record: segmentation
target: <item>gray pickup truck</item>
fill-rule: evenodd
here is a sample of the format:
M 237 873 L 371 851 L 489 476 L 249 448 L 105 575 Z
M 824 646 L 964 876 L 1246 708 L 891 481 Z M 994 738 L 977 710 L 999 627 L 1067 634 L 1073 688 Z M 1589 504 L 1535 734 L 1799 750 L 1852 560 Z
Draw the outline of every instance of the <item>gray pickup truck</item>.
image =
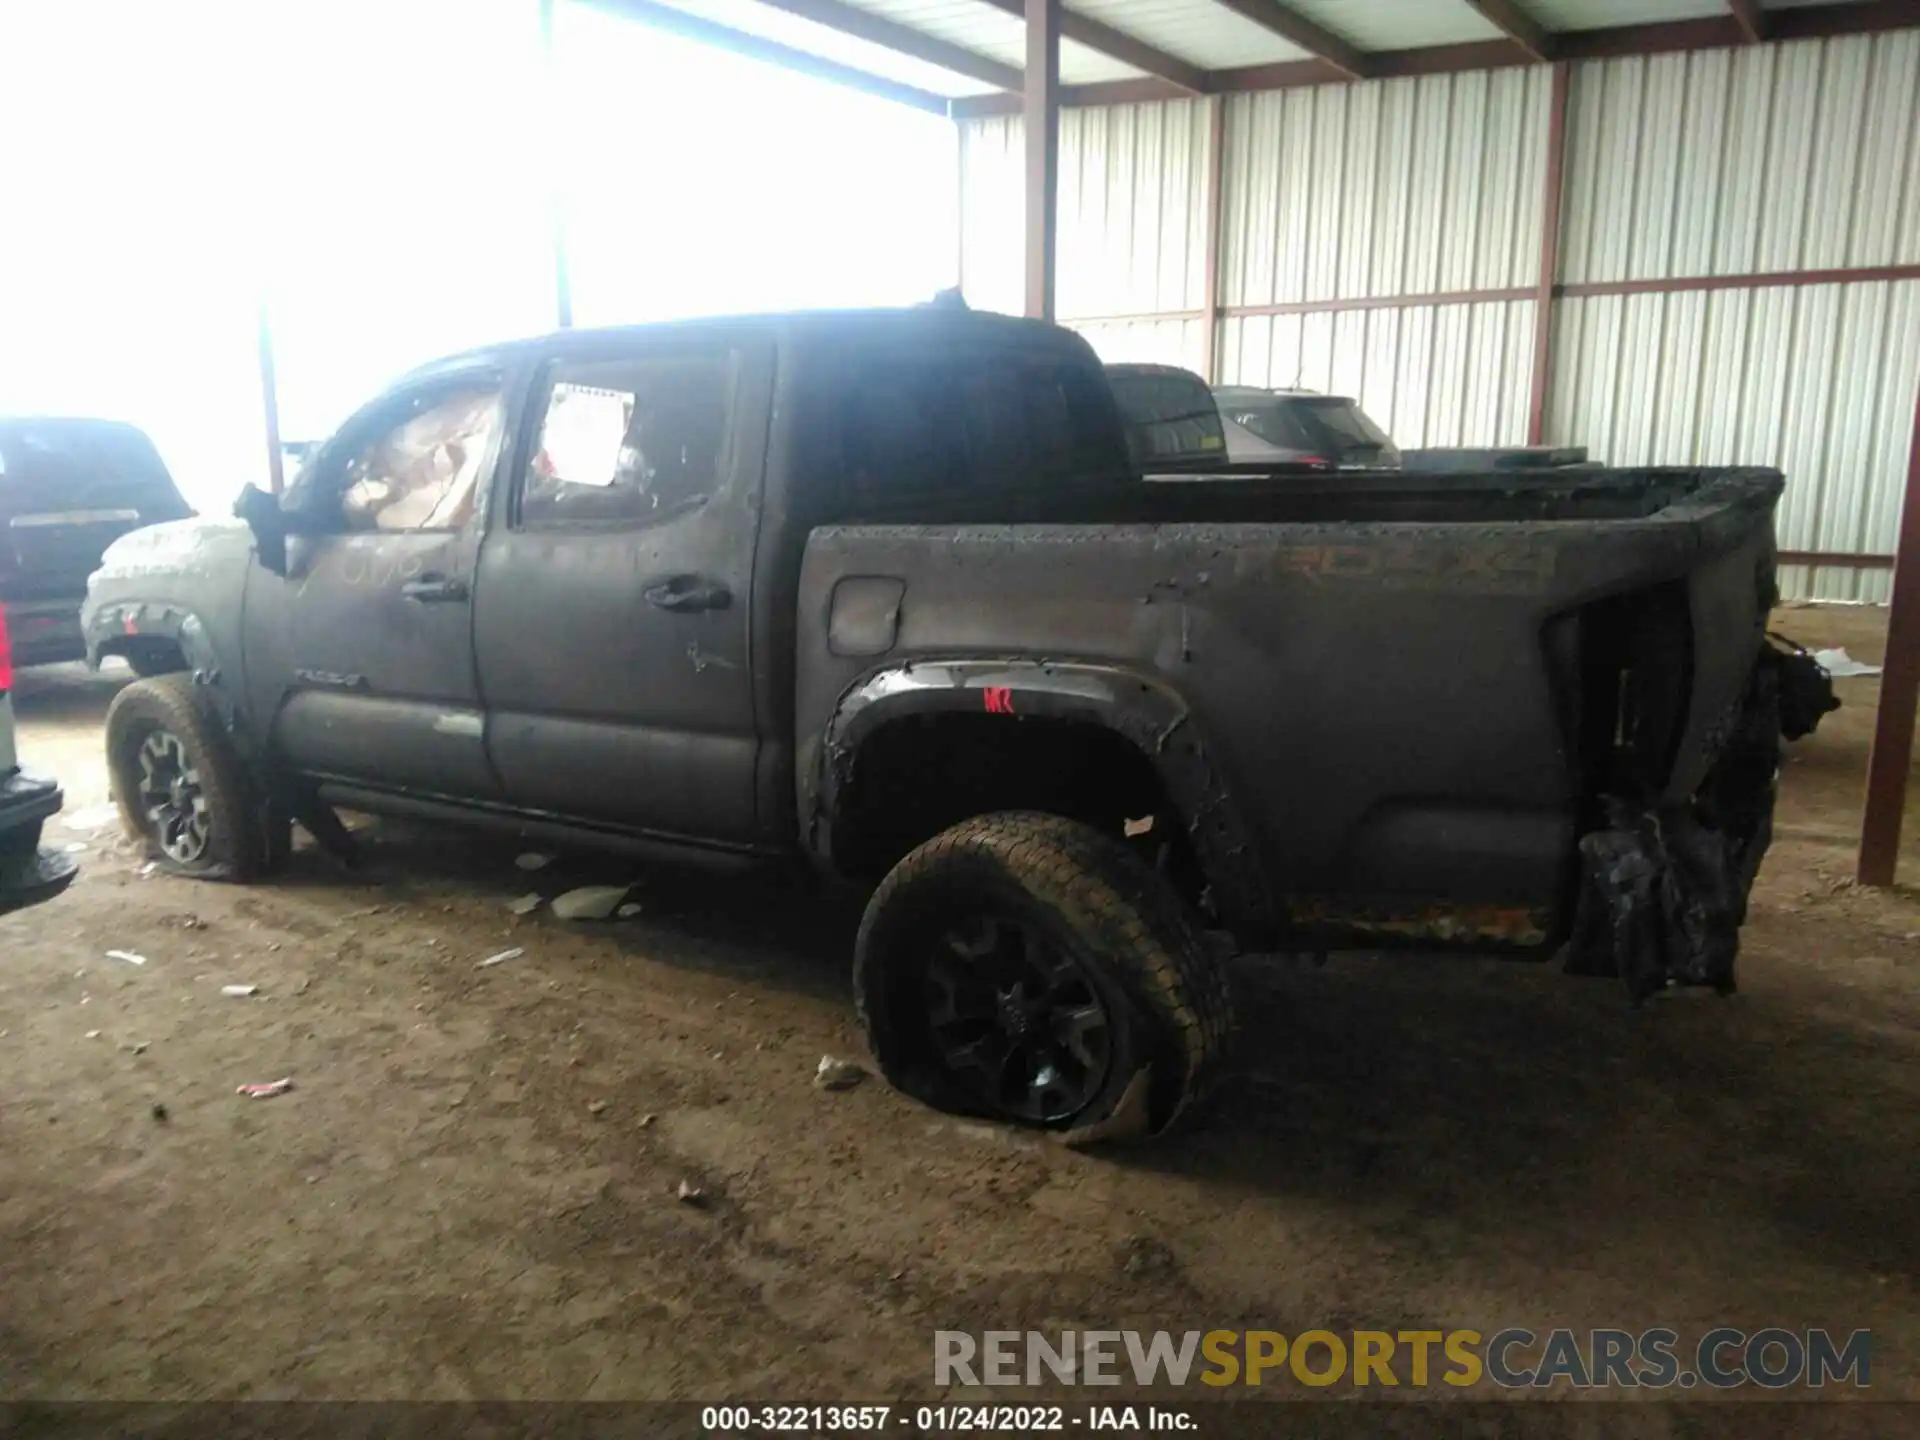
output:
M 1747 889 L 1767 843 L 1779 741 L 1824 704 L 1808 662 L 1769 645 L 1776 471 L 1646 470 L 1560 476 L 1231 476 L 1143 485 L 1100 363 L 1071 333 L 1030 322 L 931 307 L 916 311 L 732 319 L 548 336 L 463 355 L 419 370 L 351 418 L 313 457 L 282 501 L 251 490 L 236 521 L 163 525 L 120 539 L 93 578 L 83 620 L 91 656 L 123 655 L 160 674 L 124 689 L 108 718 L 108 763 L 129 825 L 172 870 L 233 880 L 262 876 L 287 853 L 290 820 L 339 839 L 332 805 L 504 827 L 546 840 L 722 864 L 799 858 L 871 892 L 853 960 L 856 996 L 878 1063 L 905 1091 L 944 1108 L 1088 1134 L 1161 1129 L 1193 1109 L 1221 1071 L 1233 1022 L 1229 952 L 1392 944 L 1498 946 L 1625 978 L 1634 996 L 1680 982 L 1729 988 Z

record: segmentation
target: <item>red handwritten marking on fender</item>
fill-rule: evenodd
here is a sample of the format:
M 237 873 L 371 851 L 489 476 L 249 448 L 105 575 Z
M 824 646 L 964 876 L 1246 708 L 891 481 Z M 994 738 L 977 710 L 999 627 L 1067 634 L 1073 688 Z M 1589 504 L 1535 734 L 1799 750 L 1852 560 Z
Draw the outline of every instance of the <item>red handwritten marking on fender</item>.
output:
M 1004 714 L 1014 714 L 1011 687 L 986 687 L 983 692 L 984 696 L 985 708 L 989 713 Z

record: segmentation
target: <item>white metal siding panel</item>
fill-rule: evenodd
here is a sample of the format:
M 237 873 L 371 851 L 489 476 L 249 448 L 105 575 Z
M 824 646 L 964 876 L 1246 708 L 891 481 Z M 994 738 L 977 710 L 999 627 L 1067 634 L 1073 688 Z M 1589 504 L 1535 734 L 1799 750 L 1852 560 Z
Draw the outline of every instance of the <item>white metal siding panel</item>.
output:
M 1550 77 L 1544 66 L 1237 96 L 1228 101 L 1223 207 L 1227 219 L 1222 301 L 1229 306 L 1529 286 L 1537 274 L 1540 218 L 1538 198 L 1545 157 Z
M 1277 387 L 1298 386 L 1352 397 L 1404 447 L 1524 444 L 1531 373 L 1535 307 L 1532 302 L 1503 302 L 1299 315 L 1230 317 L 1223 322 L 1223 383 Z
M 1569 147 L 1561 279 L 1570 283 L 1886 265 L 1920 261 L 1920 31 L 1593 62 L 1575 67 L 1569 119 Z
M 960 123 L 961 250 L 960 271 L 963 294 L 973 308 L 1012 314 L 1022 313 L 1024 306 L 1023 237 L 1025 216 L 1023 126 L 1017 117 L 996 117 Z
M 1614 464 L 1761 464 L 1778 466 L 1789 478 L 1778 521 L 1781 549 L 1891 554 L 1920 378 L 1920 281 L 1588 298 L 1561 302 L 1557 318 L 1549 440 L 1588 446 L 1595 458 Z M 1884 601 L 1889 575 L 1824 568 L 1810 584 L 1805 567 L 1785 567 L 1782 588 L 1791 597 Z
M 1069 110 L 1062 113 L 1058 273 L 1058 307 L 1062 317 L 1083 318 L 1198 310 L 1204 305 L 1207 153 L 1210 127 L 1206 101 L 1197 100 Z M 1014 116 L 962 123 L 962 285 L 970 305 L 1017 314 L 1023 308 L 1024 155 L 1022 122 Z
M 1207 102 L 1195 100 L 1071 111 L 1062 116 L 1059 272 L 1059 310 L 1066 317 L 1091 317 L 1199 309 L 1204 304 L 1207 152 L 1210 134 Z
M 1086 338 L 1104 363 L 1149 363 L 1177 365 L 1200 373 L 1205 367 L 1205 343 L 1203 323 L 1197 319 L 1168 318 L 1132 321 L 1093 321 L 1067 322 L 1070 327 Z

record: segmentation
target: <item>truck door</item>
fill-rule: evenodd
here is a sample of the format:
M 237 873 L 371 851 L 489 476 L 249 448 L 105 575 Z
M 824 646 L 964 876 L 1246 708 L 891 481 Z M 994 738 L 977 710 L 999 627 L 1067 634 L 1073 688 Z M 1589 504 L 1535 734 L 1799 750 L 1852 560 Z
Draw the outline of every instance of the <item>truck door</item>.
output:
M 758 754 L 748 623 L 772 371 L 772 343 L 664 339 L 572 344 L 549 363 L 536 385 L 511 483 L 504 488 L 479 564 L 475 624 L 478 671 L 489 714 L 488 746 L 510 804 L 657 834 L 743 845 L 756 837 L 755 771 Z
M 287 577 L 250 572 L 246 607 L 248 687 L 262 713 L 273 715 L 273 743 L 296 769 L 370 786 L 484 800 L 500 793 L 486 757 L 483 718 L 474 672 L 471 593 L 486 491 L 504 433 L 500 374 L 455 373 L 386 396 L 348 423 L 286 498 L 300 532 L 289 539 Z

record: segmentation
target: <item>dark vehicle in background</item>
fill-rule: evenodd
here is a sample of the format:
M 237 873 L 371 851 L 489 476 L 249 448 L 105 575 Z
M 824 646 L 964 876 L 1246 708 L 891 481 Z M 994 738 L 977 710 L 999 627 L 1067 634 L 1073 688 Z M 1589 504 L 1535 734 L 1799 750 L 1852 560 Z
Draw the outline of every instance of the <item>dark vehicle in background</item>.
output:
M 11 696 L 14 680 L 14 663 L 10 644 L 7 606 L 0 602 L 0 914 L 49 899 L 68 887 L 77 872 L 77 861 L 62 852 L 40 847 L 44 821 L 61 810 L 62 794 L 54 780 L 32 776 L 20 769 Z
M 12 628 L 14 664 L 23 666 L 79 659 L 87 652 L 78 621 L 88 579 L 109 544 L 133 529 L 192 516 L 149 437 L 132 425 L 95 418 L 0 418 L 0 603 L 8 608 Z
M 867 893 L 852 979 L 873 1052 L 894 1084 L 933 1105 L 1085 1135 L 1158 1130 L 1191 1113 L 1221 1073 L 1234 1020 L 1228 953 L 1394 943 L 1504 948 L 1623 978 L 1635 997 L 1672 983 L 1729 987 L 1745 897 L 1768 840 L 1789 659 L 1768 647 L 1778 471 L 1682 469 L 1548 475 L 1243 474 L 1143 485 L 1139 434 L 1083 339 L 1036 322 L 934 307 L 916 311 L 735 318 L 515 340 L 422 368 L 359 412 L 316 453 L 284 500 L 249 489 L 235 520 L 166 524 L 122 537 L 93 576 L 84 617 L 90 655 L 135 654 L 166 673 L 124 688 L 107 718 L 107 764 L 127 823 L 169 870 L 211 878 L 256 879 L 286 858 L 292 817 L 344 852 L 332 805 L 498 827 L 555 842 L 725 865 L 802 861 Z M 1172 449 L 1221 434 L 1210 396 L 1183 409 L 1169 391 L 1150 411 Z
M 1210 389 L 1199 375 L 1176 366 L 1138 363 L 1106 364 L 1105 370 L 1123 425 L 1128 453 L 1135 466 L 1146 472 L 1158 467 L 1194 464 L 1213 466 L 1232 462 L 1225 426 Z
M 1401 453 L 1392 440 L 1352 399 L 1298 390 L 1271 390 L 1238 386 L 1221 386 L 1212 391 L 1224 419 L 1279 452 L 1274 458 L 1290 463 L 1335 470 L 1373 470 L 1401 468 Z M 1269 457 L 1248 455 L 1249 459 Z

